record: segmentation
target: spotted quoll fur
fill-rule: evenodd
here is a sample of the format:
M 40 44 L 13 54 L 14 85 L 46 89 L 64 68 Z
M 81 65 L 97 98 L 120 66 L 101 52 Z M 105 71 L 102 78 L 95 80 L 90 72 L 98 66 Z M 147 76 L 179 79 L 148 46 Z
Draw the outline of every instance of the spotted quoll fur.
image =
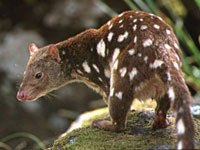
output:
M 48 93 L 49 92 L 74 81 L 82 81 L 102 95 L 105 101 L 108 105 L 111 121 L 102 120 L 94 121 L 93 126 L 100 128 L 117 132 L 122 131 L 125 127 L 127 114 L 134 99 L 137 98 L 143 100 L 150 98 L 156 99 L 157 103 L 156 113 L 153 128 L 157 129 L 167 127 L 166 116 L 168 110 L 171 105 L 176 115 L 176 124 L 178 136 L 178 140 L 177 149 L 194 149 L 193 141 L 194 131 L 192 118 L 189 107 L 191 98 L 189 91 L 184 80 L 181 68 L 182 54 L 177 40 L 170 26 L 165 23 L 161 18 L 154 15 L 139 11 L 127 11 L 115 17 L 98 29 L 90 29 L 64 41 L 56 44 L 52 44 L 42 48 L 37 48 L 36 44 L 30 44 L 29 48 L 30 54 L 30 58 L 24 74 L 24 78 L 17 95 L 18 100 L 34 100 Z

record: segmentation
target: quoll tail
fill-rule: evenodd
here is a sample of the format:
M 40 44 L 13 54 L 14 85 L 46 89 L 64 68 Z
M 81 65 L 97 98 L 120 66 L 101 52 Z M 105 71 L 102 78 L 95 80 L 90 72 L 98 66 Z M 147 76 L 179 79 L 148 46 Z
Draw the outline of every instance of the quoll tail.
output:
M 181 84 L 175 84 L 177 85 L 173 88 L 175 89 L 171 89 L 171 97 L 175 98 L 174 99 L 174 104 L 173 106 L 176 113 L 176 124 L 178 139 L 177 149 L 194 149 L 194 142 L 193 144 L 194 136 L 194 126 L 190 109 L 191 98 L 192 99 L 188 89 L 185 83 Z

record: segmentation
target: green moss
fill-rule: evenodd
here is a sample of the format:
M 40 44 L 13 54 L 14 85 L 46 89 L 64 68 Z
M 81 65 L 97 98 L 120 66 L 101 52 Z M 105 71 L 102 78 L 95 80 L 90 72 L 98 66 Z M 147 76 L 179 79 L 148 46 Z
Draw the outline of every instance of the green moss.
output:
M 61 150 L 65 149 L 74 150 L 102 150 L 109 149 L 120 150 L 124 149 L 128 150 L 137 149 L 145 149 L 156 148 L 159 146 L 166 146 L 169 148 L 175 147 L 176 141 L 176 131 L 174 125 L 174 119 L 172 116 L 168 118 L 172 123 L 167 129 L 153 131 L 151 127 L 153 119 L 153 115 L 151 115 L 151 111 L 142 112 L 140 111 L 130 111 L 127 121 L 127 127 L 125 131 L 121 133 L 115 133 L 101 130 L 96 128 L 92 128 L 91 125 L 92 121 L 96 119 L 100 119 L 108 117 L 108 109 L 98 109 L 87 114 L 91 114 L 90 117 L 86 117 L 83 124 L 83 128 L 74 130 L 62 137 L 60 137 L 54 142 L 52 150 Z M 200 141 L 200 120 L 195 118 L 196 134 L 195 140 Z

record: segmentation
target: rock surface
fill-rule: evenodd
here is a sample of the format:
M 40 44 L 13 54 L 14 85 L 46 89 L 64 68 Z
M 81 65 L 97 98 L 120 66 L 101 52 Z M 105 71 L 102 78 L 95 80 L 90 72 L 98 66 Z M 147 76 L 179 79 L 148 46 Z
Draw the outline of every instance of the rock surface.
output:
M 44 21 L 45 25 L 48 26 L 56 28 L 66 28 L 66 26 L 72 26 L 75 28 L 88 28 L 92 27 L 97 26 L 97 19 L 101 17 L 102 17 L 103 13 L 99 6 L 99 1 L 97 0 L 84 0 L 80 1 L 68 0 L 61 0 L 55 4 L 48 14 L 48 15 L 45 16 Z
M 168 113 L 168 118 L 172 124 L 168 128 L 154 131 L 151 127 L 153 121 L 154 111 L 151 110 L 149 106 L 155 106 L 155 104 L 149 104 L 150 101 L 146 103 L 141 105 L 136 105 L 137 107 L 136 109 L 131 111 L 128 116 L 127 128 L 124 132 L 120 133 L 115 133 L 94 128 L 91 127 L 91 122 L 96 119 L 108 118 L 108 109 L 104 108 L 86 113 L 80 116 L 76 123 L 74 123 L 72 127 L 65 133 L 61 135 L 58 139 L 53 142 L 53 147 L 48 149 L 59 150 L 67 149 L 86 150 L 84 149 L 90 150 L 94 150 L 112 149 L 119 150 L 124 149 L 129 150 L 136 149 L 157 150 L 170 149 L 175 148 L 176 142 L 176 132 L 174 124 L 175 119 L 172 113 Z M 196 148 L 200 148 L 200 119 L 194 118 L 196 130 L 195 142 Z
M 27 48 L 29 43 L 32 43 L 33 41 L 40 46 L 44 45 L 44 40 L 37 32 L 29 30 L 17 29 L 14 30 L 6 34 L 2 40 L 3 42 L 4 43 L 0 44 L 0 69 L 2 69 L 6 71 L 11 79 L 15 80 L 20 77 L 23 73 L 24 69 L 29 57 L 29 53 Z

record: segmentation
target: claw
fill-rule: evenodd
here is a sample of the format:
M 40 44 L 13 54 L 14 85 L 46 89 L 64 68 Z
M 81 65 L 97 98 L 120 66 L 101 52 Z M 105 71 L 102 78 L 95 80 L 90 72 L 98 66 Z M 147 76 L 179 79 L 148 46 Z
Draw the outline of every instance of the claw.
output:
M 170 124 L 169 120 L 164 116 L 162 112 L 159 112 L 159 114 L 157 114 L 153 124 L 153 129 L 160 129 L 167 128 Z

